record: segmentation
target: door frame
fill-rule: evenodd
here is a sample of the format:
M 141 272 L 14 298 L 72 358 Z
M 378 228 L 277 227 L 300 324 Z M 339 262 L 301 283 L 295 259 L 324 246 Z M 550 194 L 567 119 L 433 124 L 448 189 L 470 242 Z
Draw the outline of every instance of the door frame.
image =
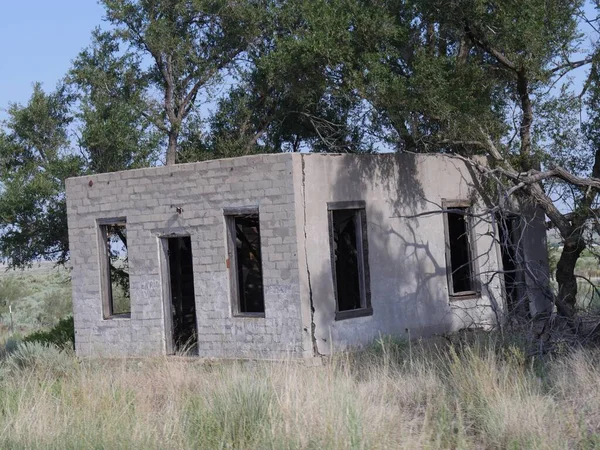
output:
M 173 333 L 172 300 L 171 295 L 171 287 L 170 266 L 168 249 L 169 245 L 168 238 L 179 237 L 179 236 L 164 235 L 158 237 L 159 243 L 159 252 L 162 293 L 162 300 L 164 320 L 164 348 L 165 354 L 170 355 L 175 354 L 174 338 Z
M 187 233 L 172 233 L 158 236 L 159 244 L 159 253 L 162 293 L 162 298 L 164 321 L 164 352 L 168 355 L 174 355 L 176 352 L 174 336 L 172 306 L 171 271 L 169 253 L 169 239 L 190 238 L 190 249 L 192 256 L 192 272 L 193 270 L 193 247 L 191 235 Z M 195 313 L 195 331 L 197 337 L 198 331 L 197 311 Z

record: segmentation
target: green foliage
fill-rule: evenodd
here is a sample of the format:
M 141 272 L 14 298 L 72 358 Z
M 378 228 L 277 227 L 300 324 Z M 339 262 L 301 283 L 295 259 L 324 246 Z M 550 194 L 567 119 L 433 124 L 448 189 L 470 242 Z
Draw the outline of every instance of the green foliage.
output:
M 11 352 L 2 360 L 0 360 L 0 380 L 9 376 L 21 376 L 32 371 L 38 371 L 53 377 L 60 377 L 72 372 L 76 365 L 76 361 L 73 357 L 73 352 L 52 344 L 39 341 L 26 341 L 19 344 L 15 350 Z
M 72 352 L 37 343 L 21 344 L 14 353 L 0 360 L 0 427 L 4 430 L 0 439 L 4 448 L 124 448 L 273 449 L 377 449 L 381 448 L 476 449 L 537 449 L 596 448 L 600 440 L 600 393 L 594 387 L 600 383 L 599 350 L 579 348 L 560 356 L 546 358 L 539 371 L 519 345 L 509 343 L 514 339 L 482 333 L 473 335 L 454 345 L 438 341 L 437 346 L 414 342 L 398 360 L 387 358 L 385 352 L 358 361 L 347 354 L 324 359 L 317 365 L 307 365 L 298 361 L 186 361 L 164 358 L 131 361 L 127 359 L 77 361 Z
M 10 305 L 27 296 L 31 292 L 29 286 L 21 282 L 18 278 L 9 276 L 4 277 L 0 278 L 0 316 L 7 314 L 9 305 Z
M 11 105 L 8 111 L 8 118 L 4 123 L 4 129 L 0 129 L 0 180 L 2 187 L 0 194 L 0 227 L 2 234 L 0 241 L 0 253 L 12 266 L 19 267 L 27 266 L 34 260 L 45 259 L 66 260 L 68 253 L 68 243 L 64 189 L 64 178 L 80 174 L 82 169 L 82 161 L 80 157 L 68 152 L 67 128 L 71 122 L 68 112 L 69 99 L 62 88 L 51 94 L 44 93 L 40 85 L 36 84 L 31 98 L 27 106 Z
M 383 30 L 387 30 L 387 19 L 379 7 L 368 8 L 357 2 L 344 0 L 336 2 L 311 1 L 305 2 L 290 1 L 270 10 L 270 22 L 261 51 L 251 52 L 252 63 L 239 86 L 221 103 L 212 125 L 213 132 L 221 141 L 226 134 L 235 139 L 237 129 L 251 131 L 246 142 L 254 143 L 259 135 L 265 151 L 298 151 L 309 147 L 314 151 L 367 151 L 371 149 L 371 143 L 362 122 L 364 115 L 353 78 L 363 64 L 362 53 L 373 49 Z M 370 41 L 363 37 L 370 34 Z
M 6 340 L 3 347 L 4 348 L 0 347 L 0 358 L 10 354 L 16 351 L 22 340 L 21 336 L 13 336 Z
M 141 64 L 140 57 L 130 52 L 121 52 L 119 44 L 110 33 L 97 30 L 93 32 L 91 46 L 80 53 L 67 77 L 67 82 L 79 104 L 76 117 L 80 125 L 79 146 L 85 149 L 88 170 L 93 173 L 107 172 L 147 166 L 157 160 L 159 151 L 160 135 L 146 115 L 145 93 L 148 86 L 148 79 L 141 74 Z
M 64 286 L 60 286 L 56 289 L 52 289 L 42 295 L 40 300 L 41 306 L 41 310 L 37 317 L 39 324 L 44 327 L 52 326 L 62 319 L 72 314 L 72 301 L 70 289 L 70 284 L 66 283 Z
M 103 0 L 107 19 L 114 27 L 112 39 L 123 43 L 140 58 L 150 58 L 152 63 L 138 71 L 137 75 L 149 83 L 149 88 L 146 92 L 146 108 L 144 112 L 168 139 L 166 160 L 168 165 L 176 162 L 180 133 L 184 130 L 188 116 L 197 112 L 196 98 L 201 90 L 206 94 L 212 84 L 219 81 L 226 69 L 232 69 L 240 56 L 261 33 L 260 20 L 266 2 L 260 1 L 231 2 L 220 0 L 208 0 L 157 2 L 126 0 Z
M 68 347 L 74 349 L 75 337 L 73 317 L 66 317 L 68 318 L 61 319 L 54 327 L 47 331 L 40 331 L 29 334 L 23 338 L 23 342 L 27 343 L 32 342 L 36 342 L 48 345 L 52 344 L 60 348 L 64 348 Z
M 13 326 L 13 333 L 20 334 L 27 334 L 37 330 L 49 328 L 55 325 L 59 320 L 72 314 L 71 285 L 69 274 L 62 268 L 41 267 L 23 271 L 11 271 L 0 276 L 0 342 L 6 339 L 10 330 L 11 321 Z M 8 304 L 1 306 L 3 298 L 7 297 L 11 299 L 9 304 L 12 305 L 12 318 L 8 313 Z M 46 263 L 48 267 L 51 263 Z
M 214 440 L 211 446 L 222 446 L 234 448 L 251 448 L 264 441 L 273 420 L 271 406 L 274 400 L 272 390 L 265 382 L 250 382 L 247 378 L 224 383 L 216 389 L 208 399 L 203 399 L 195 396 L 190 398 L 186 405 L 187 431 L 192 441 Z
M 515 70 L 522 70 L 537 84 L 545 81 L 549 64 L 577 42 L 576 18 L 579 2 L 533 1 L 525 4 L 501 1 L 492 3 L 476 0 L 427 0 L 408 2 L 389 2 L 383 5 L 350 0 L 331 2 L 312 0 L 306 2 L 287 1 L 274 15 L 278 25 L 267 51 L 256 56 L 255 69 L 250 80 L 252 88 L 275 104 L 269 111 L 278 111 L 277 131 L 270 132 L 289 140 L 298 135 L 318 149 L 317 143 L 335 150 L 337 141 L 318 132 L 344 129 L 346 134 L 358 137 L 353 148 L 372 145 L 367 138 L 374 135 L 396 147 L 424 151 L 454 150 L 473 151 L 479 147 L 462 149 L 462 143 L 482 139 L 482 130 L 495 141 L 510 137 L 513 126 L 507 110 L 513 101 L 518 101 Z M 515 68 L 509 68 L 494 58 L 492 54 L 497 48 Z

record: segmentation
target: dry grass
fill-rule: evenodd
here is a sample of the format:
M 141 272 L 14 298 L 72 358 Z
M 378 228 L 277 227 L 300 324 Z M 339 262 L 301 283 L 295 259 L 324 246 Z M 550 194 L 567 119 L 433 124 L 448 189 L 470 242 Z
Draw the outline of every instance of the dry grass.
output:
M 458 347 L 412 345 L 386 340 L 359 354 L 340 355 L 315 368 L 298 362 L 206 362 L 177 359 L 161 359 L 77 362 L 70 354 L 33 345 L 23 346 L 0 364 L 0 448 L 125 448 L 276 449 L 467 448 L 519 449 L 524 448 L 597 448 L 600 444 L 600 369 L 598 352 L 587 350 L 543 362 L 528 360 L 518 346 L 502 343 L 491 337 Z

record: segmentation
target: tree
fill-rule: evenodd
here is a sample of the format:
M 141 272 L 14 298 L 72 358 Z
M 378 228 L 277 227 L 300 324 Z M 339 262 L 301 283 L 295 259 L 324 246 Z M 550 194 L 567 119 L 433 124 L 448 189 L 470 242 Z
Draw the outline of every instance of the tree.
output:
M 286 86 L 275 90 L 285 95 L 275 97 L 280 117 L 304 115 L 311 118 L 314 131 L 322 145 L 334 147 L 318 128 L 355 130 L 359 144 L 415 152 L 441 152 L 462 158 L 503 189 L 504 195 L 492 207 L 501 207 L 508 197 L 535 204 L 542 209 L 559 231 L 566 245 L 557 268 L 558 294 L 555 299 L 559 313 L 570 318 L 574 316 L 577 290 L 575 264 L 585 244 L 581 234 L 585 224 L 593 215 L 598 190 L 597 146 L 590 132 L 596 128 L 596 115 L 590 114 L 587 137 L 568 128 L 567 124 L 580 125 L 574 118 L 581 110 L 581 98 L 587 98 L 591 110 L 597 106 L 593 96 L 596 69 L 594 48 L 578 60 L 573 56 L 586 51 L 578 29 L 583 1 L 535 0 L 525 2 L 474 0 L 400 0 L 382 3 L 353 0 L 299 2 L 291 0 L 281 8 L 282 22 L 294 24 L 279 30 L 267 52 L 257 56 L 255 67 L 277 86 L 292 78 L 296 93 L 305 89 L 310 95 L 289 97 L 293 90 Z M 574 94 L 566 82 L 557 96 L 552 91 L 571 70 L 592 64 L 592 75 L 582 94 Z M 566 214 L 554 200 L 557 187 L 570 196 L 575 214 Z M 284 121 L 271 121 L 271 135 L 285 134 Z M 491 163 L 486 167 L 478 164 L 472 155 L 486 155 Z M 261 90 L 260 83 L 253 82 L 251 92 Z M 333 116 L 322 113 L 333 109 L 340 112 Z
M 355 108 L 357 100 L 348 95 L 345 78 L 352 68 L 344 66 L 345 62 L 353 59 L 354 47 L 368 44 L 366 39 L 351 43 L 353 33 L 350 27 L 353 19 L 369 22 L 363 33 L 371 35 L 371 42 L 376 42 L 380 33 L 377 21 L 382 15 L 373 7 L 368 18 L 362 18 L 360 14 L 368 9 L 360 8 L 360 2 L 341 0 L 336 2 L 314 1 L 289 1 L 271 4 L 266 28 L 260 46 L 255 46 L 247 55 L 249 61 L 239 82 L 220 103 L 217 112 L 211 121 L 211 135 L 216 141 L 216 145 L 234 147 L 242 151 L 297 151 L 302 150 L 352 152 L 372 150 L 368 136 L 364 135 L 361 121 L 365 119 L 363 112 Z
M 166 164 L 176 164 L 179 139 L 186 120 L 194 110 L 198 114 L 196 101 L 199 94 L 224 75 L 225 69 L 232 68 L 234 64 L 260 34 L 260 18 L 264 3 L 250 1 L 232 2 L 221 0 L 102 0 L 109 23 L 116 27 L 112 38 L 122 42 L 143 61 L 151 57 L 151 63 L 138 75 L 148 81 L 149 87 L 146 93 L 146 109 L 142 112 L 167 138 Z
M 0 196 L 0 225 L 2 232 L 0 243 L 0 252 L 10 265 L 21 267 L 40 259 L 64 261 L 68 254 L 68 243 L 64 179 L 81 173 L 83 161 L 80 157 L 68 152 L 68 127 L 72 120 L 68 112 L 69 100 L 63 88 L 47 95 L 39 84 L 35 84 L 32 96 L 26 106 L 12 104 L 8 110 L 8 117 L 0 134 L 0 178 L 2 185 Z
M 167 164 L 175 163 L 180 132 L 197 138 L 202 126 L 196 101 L 200 91 L 215 83 L 245 50 L 259 32 L 260 2 L 232 2 L 205 0 L 103 0 L 109 23 L 115 26 L 110 31 L 94 31 L 92 45 L 77 57 L 64 83 L 55 93 L 45 94 L 38 84 L 27 106 L 12 105 L 0 133 L 0 179 L 3 188 L 0 194 L 0 252 L 11 266 L 21 267 L 43 258 L 64 262 L 68 257 L 68 245 L 64 183 L 65 177 L 153 165 L 158 161 L 161 144 L 167 140 Z M 187 117 L 197 118 L 193 123 L 186 124 Z
M 160 147 L 160 134 L 141 112 L 145 109 L 144 94 L 148 84 L 139 74 L 139 59 L 131 53 L 123 52 L 107 33 L 94 31 L 92 45 L 77 57 L 65 81 L 54 93 L 46 94 L 39 84 L 34 85 L 33 95 L 27 105 L 10 105 L 9 116 L 0 132 L 0 179 L 3 188 L 0 194 L 0 253 L 12 267 L 23 267 L 41 259 L 53 260 L 63 263 L 68 259 L 67 217 L 64 180 L 72 176 L 142 167 L 155 164 Z
M 92 173 L 100 173 L 154 165 L 159 157 L 161 134 L 144 114 L 146 105 L 144 100 L 145 92 L 148 87 L 148 81 L 141 76 L 140 58 L 129 52 L 121 52 L 118 43 L 113 40 L 110 33 L 95 30 L 92 35 L 92 45 L 79 54 L 66 78 L 66 82 L 70 89 L 73 98 L 77 100 L 77 108 L 72 108 L 78 133 L 77 143 L 86 162 L 86 169 Z

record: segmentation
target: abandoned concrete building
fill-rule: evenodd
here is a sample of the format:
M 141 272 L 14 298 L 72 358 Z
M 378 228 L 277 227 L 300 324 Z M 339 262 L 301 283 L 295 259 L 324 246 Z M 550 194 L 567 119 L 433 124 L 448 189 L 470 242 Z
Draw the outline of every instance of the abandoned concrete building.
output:
M 383 334 L 417 337 L 494 324 L 524 288 L 527 292 L 528 306 L 533 313 L 547 307 L 542 284 L 548 273 L 543 215 L 532 212 L 502 218 L 510 225 L 501 232 L 493 215 L 485 206 L 476 175 L 460 160 L 438 155 L 382 154 L 378 155 L 268 154 L 86 176 L 67 180 L 67 200 L 77 354 L 81 356 L 156 355 L 187 351 L 203 357 L 309 357 L 369 343 Z M 517 252 L 529 270 L 517 269 Z

